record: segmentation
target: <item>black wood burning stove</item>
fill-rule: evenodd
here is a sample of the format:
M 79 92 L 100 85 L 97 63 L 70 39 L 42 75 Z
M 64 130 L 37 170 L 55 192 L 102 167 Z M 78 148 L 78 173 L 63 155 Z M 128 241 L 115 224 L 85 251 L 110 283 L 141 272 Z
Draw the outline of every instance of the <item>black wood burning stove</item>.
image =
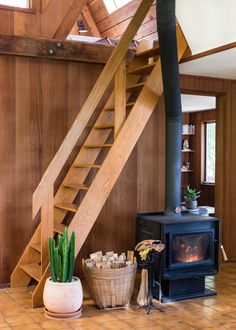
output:
M 208 217 L 196 215 L 182 215 L 177 218 L 160 213 L 141 213 L 137 215 L 136 237 L 136 241 L 139 242 L 146 239 L 161 239 L 166 245 L 159 263 L 156 268 L 156 277 L 160 279 L 163 293 L 163 302 L 181 300 L 214 295 L 217 293 L 205 287 L 205 277 L 208 276 L 216 275 L 218 271 L 219 228 L 219 219 L 214 217 Z
M 205 276 L 214 275 L 218 272 L 219 225 L 219 219 L 212 217 L 208 217 L 192 214 L 185 215 L 181 213 L 181 169 L 182 115 L 177 47 L 176 32 L 175 0 L 157 0 L 157 25 L 163 83 L 166 118 L 166 169 L 165 174 L 166 178 L 165 191 L 165 213 L 154 213 L 138 214 L 137 219 L 137 242 L 147 239 L 161 240 L 167 245 L 156 269 L 157 272 L 155 276 L 160 279 L 162 288 L 164 294 L 163 301 L 179 300 L 207 296 L 217 294 L 205 288 Z

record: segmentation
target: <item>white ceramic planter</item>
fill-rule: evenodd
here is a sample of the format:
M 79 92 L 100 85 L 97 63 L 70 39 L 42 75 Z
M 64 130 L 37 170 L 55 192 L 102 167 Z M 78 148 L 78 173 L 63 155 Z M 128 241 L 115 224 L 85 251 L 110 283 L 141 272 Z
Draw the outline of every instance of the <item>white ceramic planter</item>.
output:
M 43 298 L 44 304 L 47 310 L 51 312 L 58 313 L 71 313 L 75 312 L 79 310 L 82 304 L 83 298 L 83 293 L 81 283 L 79 278 L 73 276 L 72 282 L 68 283 L 64 283 L 54 282 L 49 277 L 46 281 L 43 294 Z

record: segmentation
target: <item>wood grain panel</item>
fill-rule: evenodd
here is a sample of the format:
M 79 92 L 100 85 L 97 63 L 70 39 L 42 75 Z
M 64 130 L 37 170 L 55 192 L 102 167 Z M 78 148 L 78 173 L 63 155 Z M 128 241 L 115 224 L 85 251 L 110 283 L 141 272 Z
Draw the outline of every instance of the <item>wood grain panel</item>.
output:
M 165 122 L 164 101 L 162 98 L 151 117 L 143 132 L 137 145 L 138 158 L 137 159 L 137 182 L 138 186 L 137 195 L 137 202 L 138 212 L 143 212 L 164 211 L 165 205 L 165 132 Z
M 34 10 L 29 11 L 25 10 L 23 11 L 6 9 L 0 8 L 0 34 L 9 35 L 24 35 L 51 38 L 55 35 L 62 39 L 65 39 L 65 35 L 64 30 L 69 32 L 75 22 L 71 22 L 67 19 L 70 12 L 73 14 L 69 17 L 75 21 L 77 16 L 73 6 L 77 6 L 77 2 L 72 0 L 65 1 L 49 0 L 43 0 L 42 4 L 40 0 L 34 0 Z M 94 22 L 97 27 L 96 33 L 94 32 L 96 28 L 91 29 L 90 35 L 99 35 L 99 31 L 102 36 L 118 37 L 123 34 L 128 24 L 141 2 L 141 0 L 134 0 L 109 15 L 105 6 L 102 0 L 95 0 L 88 3 L 88 7 Z M 140 39 L 141 37 L 156 38 L 156 8 L 155 1 L 149 12 L 137 36 L 136 39 Z M 63 30 L 63 33 L 54 34 L 59 30 Z M 63 20 L 68 22 L 62 24 Z
M 32 195 L 43 173 L 63 140 L 65 135 L 75 118 L 102 69 L 103 65 L 97 64 L 78 63 L 38 59 L 0 55 L 0 62 L 0 155 L 1 159 L 0 168 L 1 173 L 0 196 L 0 283 L 9 283 L 9 276 L 25 247 L 31 237 L 37 223 L 32 221 L 32 209 L 31 205 Z M 78 81 L 83 81 L 82 85 L 78 86 Z
M 15 120 L 11 120 L 15 117 L 15 97 L 10 96 L 16 93 L 15 77 L 16 71 L 15 64 L 15 60 L 6 57 L 1 59 L 0 64 L 0 84 L 1 88 L 0 99 L 0 123 L 1 127 L 0 132 L 0 155 L 1 159 L 0 166 L 1 175 L 0 190 L 0 222 L 1 220 L 0 231 L 0 269 L 1 283 L 9 282 L 9 275 L 12 268 L 12 259 L 15 253 L 19 253 L 19 247 L 15 241 L 19 241 L 19 235 L 17 238 L 17 228 L 11 225 L 14 221 L 17 215 L 16 202 L 17 198 L 16 189 L 16 166 L 15 159 L 16 147 L 15 143 L 16 137 L 16 125 Z M 14 241 L 14 247 L 9 243 Z
M 87 4 L 93 17 L 94 21 L 98 28 L 102 36 L 107 37 L 119 38 L 125 30 L 134 14 L 141 2 L 141 0 L 134 0 L 110 14 L 109 15 L 102 0 L 94 0 Z M 139 39 L 142 37 L 146 38 L 147 37 L 157 39 L 156 28 L 156 2 L 155 0 L 148 13 L 135 38 L 135 39 Z
M 13 10 L 12 7 L 8 8 L 4 6 L 0 7 L 0 34 L 9 35 L 21 35 L 36 36 L 40 36 L 48 38 L 52 38 L 62 22 L 69 12 L 72 4 L 76 5 L 77 2 L 73 3 L 73 0 L 62 1 L 54 0 L 43 0 L 42 5 L 40 0 L 33 0 L 33 10 L 22 9 L 18 10 Z M 71 22 L 71 27 L 73 26 L 74 22 Z M 62 34 L 58 36 L 63 36 L 63 40 L 65 38 Z M 72 19 L 77 20 L 73 16 Z
M 119 23 L 126 20 L 134 15 L 137 9 L 141 2 L 141 0 L 136 0 L 132 1 L 118 10 L 112 13 L 104 19 L 100 21 L 97 21 L 97 26 L 101 33 L 105 32 L 107 29 L 118 24 Z

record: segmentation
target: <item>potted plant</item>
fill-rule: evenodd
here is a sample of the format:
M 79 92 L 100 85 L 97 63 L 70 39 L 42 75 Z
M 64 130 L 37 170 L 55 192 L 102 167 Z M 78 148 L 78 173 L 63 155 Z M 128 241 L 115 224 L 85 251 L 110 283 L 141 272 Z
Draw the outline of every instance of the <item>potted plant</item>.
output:
M 184 193 L 184 198 L 186 202 L 185 205 L 187 209 L 191 209 L 192 210 L 197 208 L 197 200 L 200 196 L 200 191 L 196 191 L 196 189 L 193 189 L 188 185 L 185 190 Z
M 61 314 L 65 316 L 64 318 L 68 317 L 79 316 L 83 298 L 82 286 L 79 278 L 73 277 L 74 267 L 75 234 L 73 231 L 69 241 L 68 236 L 68 231 L 66 227 L 64 230 L 64 235 L 57 235 L 56 239 L 49 238 L 50 265 L 51 277 L 47 279 L 44 288 L 43 299 L 46 313 L 48 312 L 50 316 L 61 317 Z

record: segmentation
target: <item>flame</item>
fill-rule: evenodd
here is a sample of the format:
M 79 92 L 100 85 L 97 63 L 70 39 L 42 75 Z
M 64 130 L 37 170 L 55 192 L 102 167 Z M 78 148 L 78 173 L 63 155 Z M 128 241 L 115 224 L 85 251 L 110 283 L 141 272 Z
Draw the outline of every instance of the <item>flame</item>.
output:
M 194 256 L 187 256 L 181 260 L 179 261 L 184 262 L 196 262 L 204 259 L 202 258 L 204 257 L 196 255 Z
M 181 249 L 181 253 L 179 250 L 179 256 L 178 254 L 177 260 L 182 263 L 183 262 L 189 263 L 190 262 L 195 262 L 200 261 L 204 259 L 204 257 L 199 250 L 197 246 L 191 247 L 189 245 L 183 249 L 184 245 L 181 245 L 182 251 Z
M 209 246 L 209 236 L 206 232 L 202 234 L 188 234 L 190 235 L 179 234 L 175 235 L 172 244 L 174 256 L 174 262 L 187 263 L 198 262 L 207 258 L 208 254 L 207 250 Z

